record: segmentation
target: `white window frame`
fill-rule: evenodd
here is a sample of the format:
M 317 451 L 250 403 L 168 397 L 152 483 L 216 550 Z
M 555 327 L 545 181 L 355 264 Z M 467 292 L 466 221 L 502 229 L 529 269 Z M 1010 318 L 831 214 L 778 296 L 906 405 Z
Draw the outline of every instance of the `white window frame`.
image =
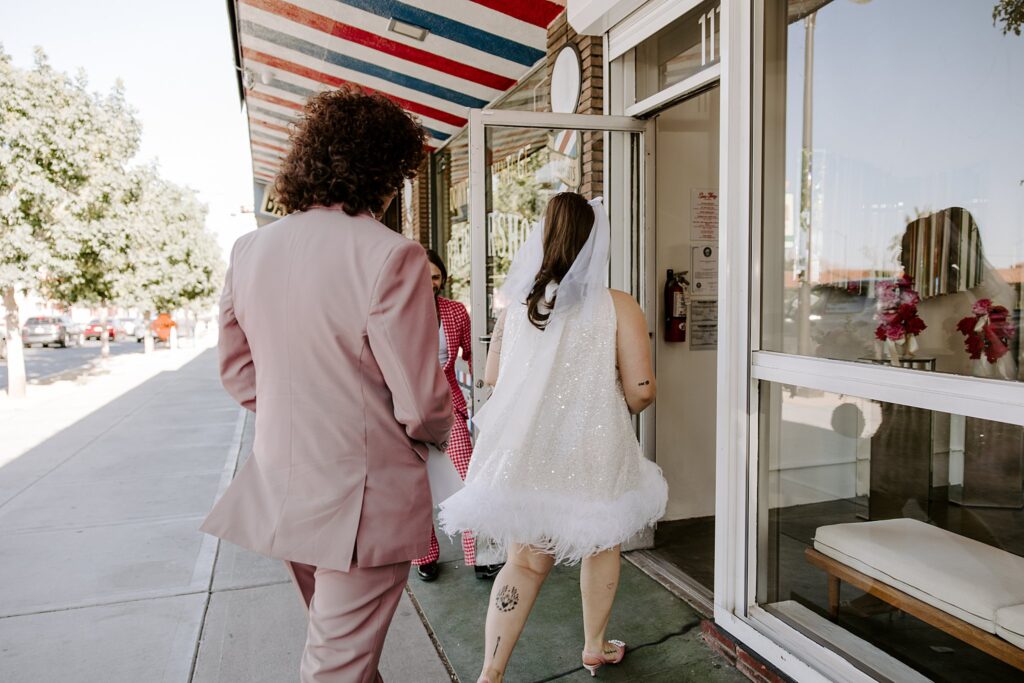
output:
M 839 653 L 812 640 L 756 604 L 759 428 L 759 382 L 769 381 L 949 413 L 1024 425 L 1024 383 L 953 375 L 771 352 L 760 350 L 762 223 L 755 209 L 761 207 L 761 133 L 752 128 L 763 120 L 761 81 L 764 9 L 762 0 L 754 3 L 753 11 L 739 9 L 738 0 L 724 0 L 722 18 L 722 149 L 729 152 L 723 160 L 721 185 L 722 227 L 720 306 L 725 313 L 720 319 L 717 520 L 722 531 L 716 535 L 716 622 L 784 672 L 798 680 L 873 681 Z
M 626 53 L 699 5 L 704 0 L 650 0 L 607 32 L 608 42 L 607 60 L 612 61 Z

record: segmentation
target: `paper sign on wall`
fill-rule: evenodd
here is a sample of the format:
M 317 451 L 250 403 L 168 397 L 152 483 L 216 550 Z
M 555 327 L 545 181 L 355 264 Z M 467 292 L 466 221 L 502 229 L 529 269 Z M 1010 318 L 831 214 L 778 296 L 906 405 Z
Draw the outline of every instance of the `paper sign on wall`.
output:
M 690 319 L 691 324 L 690 345 L 691 350 L 708 350 L 717 348 L 718 322 L 717 299 L 704 299 L 702 300 L 693 300 L 691 304 Z
M 693 188 L 691 192 L 691 242 L 704 241 L 717 242 L 719 235 L 719 205 L 717 189 L 699 189 Z
M 718 261 L 717 246 L 709 245 L 692 246 L 692 256 L 691 271 L 692 287 L 691 292 L 694 297 L 718 297 Z

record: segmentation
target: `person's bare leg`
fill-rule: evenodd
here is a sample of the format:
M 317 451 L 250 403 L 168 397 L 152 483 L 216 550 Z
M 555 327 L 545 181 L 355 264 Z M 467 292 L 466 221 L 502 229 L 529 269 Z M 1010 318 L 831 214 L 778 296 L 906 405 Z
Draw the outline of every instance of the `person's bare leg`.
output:
M 608 623 L 620 576 L 620 546 L 616 547 L 583 559 L 580 580 L 585 638 L 584 651 L 595 654 L 602 653 L 608 656 L 615 656 L 616 648 L 608 644 L 605 638 Z
M 507 563 L 494 579 L 486 621 L 485 634 L 485 657 L 480 677 L 494 683 L 500 683 L 513 649 L 521 633 L 541 587 L 550 571 L 554 561 L 552 556 L 538 552 L 527 546 L 515 544 L 510 547 Z

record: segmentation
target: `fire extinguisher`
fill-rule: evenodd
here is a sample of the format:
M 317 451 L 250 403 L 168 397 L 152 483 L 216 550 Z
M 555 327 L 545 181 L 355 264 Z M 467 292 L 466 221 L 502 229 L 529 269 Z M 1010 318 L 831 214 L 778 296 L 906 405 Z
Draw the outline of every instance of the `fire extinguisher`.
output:
M 665 317 L 664 340 L 668 342 L 686 342 L 687 304 L 686 298 L 688 283 L 685 277 L 686 270 L 678 275 L 670 268 L 667 272 L 664 294 L 664 305 Z

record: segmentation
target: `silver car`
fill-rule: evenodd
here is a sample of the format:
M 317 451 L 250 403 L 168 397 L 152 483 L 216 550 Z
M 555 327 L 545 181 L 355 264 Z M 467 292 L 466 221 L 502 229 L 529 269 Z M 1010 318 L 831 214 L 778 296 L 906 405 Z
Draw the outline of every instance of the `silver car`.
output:
M 64 316 L 36 316 L 28 319 L 22 331 L 22 341 L 26 347 L 38 344 L 45 346 L 57 346 L 63 348 L 78 344 L 80 340 L 80 333 L 74 323 L 68 318 Z

